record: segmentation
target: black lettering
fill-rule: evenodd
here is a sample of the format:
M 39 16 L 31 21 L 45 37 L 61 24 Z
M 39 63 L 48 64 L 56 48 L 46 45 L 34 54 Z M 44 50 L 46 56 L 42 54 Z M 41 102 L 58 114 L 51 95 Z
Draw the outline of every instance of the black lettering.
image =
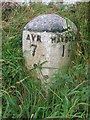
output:
M 55 43 L 56 41 L 56 37 L 51 37 L 52 43 Z
M 66 36 L 65 41 L 67 44 L 68 40 L 68 36 Z
M 61 36 L 61 42 L 63 42 L 63 36 Z
M 57 39 L 57 43 L 59 43 L 61 38 L 59 36 Z
M 32 40 L 33 42 L 34 40 L 34 39 L 36 36 L 37 35 L 31 34 Z
M 33 64 L 33 67 L 36 68 L 39 66 L 37 64 Z
M 31 47 L 34 47 L 33 51 L 32 56 L 34 56 L 36 51 L 37 45 L 31 44 L 30 48 Z
M 30 40 L 30 35 L 28 33 L 26 40 Z
M 60 37 L 60 36 L 61 35 L 57 34 L 57 43 L 59 43 L 61 38 Z
M 40 41 L 41 43 L 41 36 L 39 35 L 37 35 L 37 41 Z
M 63 45 L 62 57 L 64 57 L 65 47 L 65 45 Z

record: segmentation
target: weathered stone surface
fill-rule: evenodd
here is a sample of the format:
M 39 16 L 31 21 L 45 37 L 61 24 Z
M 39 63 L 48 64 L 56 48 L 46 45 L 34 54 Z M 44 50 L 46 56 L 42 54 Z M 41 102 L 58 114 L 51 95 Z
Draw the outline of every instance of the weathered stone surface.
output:
M 50 32 L 60 32 L 60 33 L 66 30 L 67 29 L 66 20 L 60 16 L 56 14 L 43 14 L 45 15 L 41 15 L 37 17 L 36 17 L 29 22 L 24 28 L 26 30 L 32 31 L 43 32 L 43 31 Z M 68 19 L 69 24 L 68 27 L 69 27 L 73 26 L 73 29 L 76 29 L 75 25 L 73 24 L 75 23 L 73 23 L 69 20 Z
M 41 15 L 35 18 L 24 27 L 23 34 L 23 40 L 22 38 L 23 47 L 22 45 L 23 50 L 23 54 L 25 59 L 25 63 L 28 69 L 31 69 L 36 67 L 38 70 L 37 76 L 42 79 L 41 80 L 45 79 L 50 80 L 51 75 L 54 74 L 59 68 L 62 72 L 64 69 L 64 67 L 69 65 L 70 63 L 72 50 L 71 45 L 71 41 L 75 40 L 75 34 L 73 34 L 73 32 L 77 33 L 77 29 L 73 22 L 70 21 L 71 20 L 66 20 L 63 18 L 55 14 L 47 14 L 45 15 Z M 67 21 L 68 23 L 68 30 L 67 27 Z M 41 68 L 39 69 L 37 68 L 41 66 Z

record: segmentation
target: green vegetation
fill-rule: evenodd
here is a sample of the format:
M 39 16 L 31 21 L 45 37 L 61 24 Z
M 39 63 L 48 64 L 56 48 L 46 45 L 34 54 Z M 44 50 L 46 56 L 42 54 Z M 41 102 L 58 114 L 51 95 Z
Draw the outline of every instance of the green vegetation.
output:
M 3 27 L 2 32 L 2 49 L 3 49 L 2 53 L 3 57 L 2 68 L 3 75 L 2 86 L 2 94 L 3 92 L 2 100 L 3 104 L 2 113 L 2 118 L 18 118 L 22 119 L 25 118 L 29 120 L 33 118 L 79 118 L 87 119 L 89 117 L 88 113 L 90 112 L 89 109 L 89 105 L 88 96 L 89 92 L 88 79 L 88 68 L 89 54 L 88 49 L 90 46 L 89 36 L 88 29 L 88 3 L 83 3 L 68 7 L 68 10 L 65 6 L 61 6 L 57 7 L 50 4 L 48 6 L 40 4 L 34 4 L 30 7 L 23 6 L 23 7 L 13 9 L 6 11 L 5 10 L 2 14 L 2 23 Z M 26 69 L 24 65 L 24 61 L 22 51 L 22 32 L 23 28 L 26 24 L 28 22 L 34 17 L 45 13 L 55 13 L 67 18 L 71 19 L 76 25 L 78 28 L 78 34 L 77 38 L 79 42 L 75 42 L 76 46 L 73 50 L 73 55 L 71 65 L 67 72 L 62 74 L 59 70 L 56 74 L 52 76 L 52 83 L 54 87 L 49 87 L 50 96 L 47 100 L 44 92 L 45 88 L 45 87 L 41 85 L 40 81 L 36 78 L 32 77 L 31 72 Z

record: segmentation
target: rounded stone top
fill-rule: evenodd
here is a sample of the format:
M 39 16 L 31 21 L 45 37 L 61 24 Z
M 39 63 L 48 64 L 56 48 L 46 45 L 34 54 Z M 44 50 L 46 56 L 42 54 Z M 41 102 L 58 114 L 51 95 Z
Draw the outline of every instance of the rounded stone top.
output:
M 38 15 L 40 16 L 36 17 L 33 19 L 28 23 L 26 25 L 24 28 L 24 30 L 32 31 L 41 32 L 45 32 L 43 31 L 50 32 L 61 32 L 59 33 L 66 31 L 67 29 L 66 19 L 65 19 L 60 16 L 56 14 L 45 14 L 41 15 Z M 70 28 L 74 30 L 76 33 L 77 31 L 77 29 L 75 25 L 72 21 L 68 19 L 68 28 Z

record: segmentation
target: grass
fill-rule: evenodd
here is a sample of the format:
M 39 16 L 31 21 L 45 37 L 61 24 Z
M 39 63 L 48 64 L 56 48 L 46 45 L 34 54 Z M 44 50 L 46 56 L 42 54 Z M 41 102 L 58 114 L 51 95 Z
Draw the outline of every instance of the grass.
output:
M 85 119 L 89 118 L 89 103 L 88 98 L 89 90 L 88 81 L 89 83 L 88 72 L 88 68 L 89 54 L 88 49 L 90 45 L 88 29 L 88 18 L 87 14 L 88 10 L 88 3 L 83 3 L 76 5 L 72 7 L 68 7 L 68 9 L 65 9 L 65 6 L 57 7 L 50 4 L 48 6 L 40 4 L 34 4 L 34 2 L 29 10 L 29 8 L 25 6 L 16 9 L 11 9 L 11 11 L 4 11 L 2 14 L 2 50 L 3 48 L 2 55 L 3 55 L 2 70 L 3 74 L 2 79 L 3 77 L 2 84 L 2 91 L 3 95 L 2 98 L 3 105 L 2 112 L 2 119 L 7 118 L 9 119 L 12 118 L 18 119 L 17 118 L 23 119 L 24 118 L 29 119 L 38 118 L 36 119 L 47 118 L 81 118 Z M 31 72 L 26 69 L 24 65 L 24 60 L 22 52 L 22 32 L 23 28 L 26 24 L 28 22 L 34 17 L 45 13 L 55 13 L 64 17 L 70 18 L 76 25 L 78 28 L 78 38 L 79 42 L 75 42 L 76 46 L 73 50 L 73 56 L 70 68 L 69 67 L 67 73 L 62 73 L 59 71 L 55 74 L 52 77 L 52 83 L 54 87 L 49 87 L 50 96 L 48 100 L 46 99 L 45 92 L 44 93 L 45 88 L 43 85 L 41 88 L 41 84 L 40 81 L 36 78 L 32 76 Z

